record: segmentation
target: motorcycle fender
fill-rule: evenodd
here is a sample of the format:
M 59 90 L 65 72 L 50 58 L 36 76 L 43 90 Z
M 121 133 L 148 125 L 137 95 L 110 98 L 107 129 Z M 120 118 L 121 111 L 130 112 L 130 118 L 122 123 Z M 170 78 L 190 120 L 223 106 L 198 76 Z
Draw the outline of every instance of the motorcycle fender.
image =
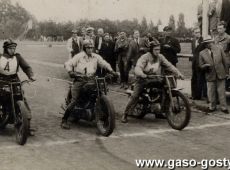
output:
M 133 93 L 134 91 L 128 89 L 128 90 L 125 91 L 126 94 L 130 97 Z
M 172 91 L 180 91 L 184 89 L 185 88 L 176 88 L 172 89 Z

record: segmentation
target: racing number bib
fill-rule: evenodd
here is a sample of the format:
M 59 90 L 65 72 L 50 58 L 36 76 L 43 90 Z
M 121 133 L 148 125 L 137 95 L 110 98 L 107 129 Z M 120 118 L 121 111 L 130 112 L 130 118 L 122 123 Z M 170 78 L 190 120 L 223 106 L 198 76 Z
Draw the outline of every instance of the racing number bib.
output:
M 16 57 L 16 56 L 11 57 L 13 58 L 7 58 L 3 56 L 1 56 L 0 59 L 0 74 L 7 75 L 12 75 L 17 73 L 18 63 Z

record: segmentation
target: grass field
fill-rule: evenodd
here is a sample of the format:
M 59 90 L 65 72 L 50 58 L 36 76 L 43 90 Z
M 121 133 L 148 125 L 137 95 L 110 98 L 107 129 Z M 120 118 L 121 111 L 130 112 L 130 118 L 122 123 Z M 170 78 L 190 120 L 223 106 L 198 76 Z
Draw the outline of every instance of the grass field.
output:
M 68 53 L 65 44 L 65 42 L 55 42 L 49 43 L 37 42 L 21 41 L 16 43 L 18 43 L 17 53 L 18 52 L 27 59 L 31 59 L 36 60 L 48 62 L 62 64 L 68 59 Z M 178 62 L 177 66 L 181 72 L 185 75 L 186 79 L 191 77 L 191 62 L 186 58 L 179 58 L 179 62 Z M 68 77 L 63 67 L 62 69 L 59 68 L 49 67 L 44 67 L 44 70 L 41 70 L 45 73 L 43 75 L 49 76 L 54 75 L 58 78 L 66 78 Z M 191 54 L 191 44 L 187 43 L 181 43 L 181 53 Z M 33 67 L 35 71 L 40 68 L 35 64 L 32 64 Z M 49 47 L 49 45 L 50 44 L 53 46 Z M 2 45 L 2 42 L 0 42 L 0 45 Z

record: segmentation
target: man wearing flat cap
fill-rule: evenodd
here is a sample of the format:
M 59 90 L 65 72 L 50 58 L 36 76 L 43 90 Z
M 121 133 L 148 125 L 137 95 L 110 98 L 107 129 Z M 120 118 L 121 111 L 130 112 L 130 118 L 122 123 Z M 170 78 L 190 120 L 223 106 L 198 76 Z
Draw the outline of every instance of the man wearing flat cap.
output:
M 92 27 L 87 27 L 86 30 L 86 34 L 85 39 L 87 39 L 93 42 L 95 46 L 95 41 L 94 28 Z
M 202 70 L 204 70 L 207 83 L 208 94 L 208 98 L 210 102 L 209 105 L 209 112 L 212 112 L 216 110 L 216 104 L 217 106 L 216 97 L 217 93 L 218 95 L 219 101 L 220 103 L 221 111 L 227 114 L 229 113 L 228 109 L 227 108 L 225 90 L 225 82 L 227 70 L 227 65 L 225 53 L 222 47 L 219 46 L 214 44 L 214 40 L 211 36 L 207 36 L 203 41 L 205 48 L 205 49 L 200 52 L 199 57 L 199 65 Z
M 161 43 L 161 54 L 163 54 L 169 62 L 171 62 L 175 67 L 177 63 L 178 62 L 177 53 L 179 53 L 181 50 L 180 44 L 178 40 L 175 38 L 170 35 L 172 35 L 172 31 L 173 31 L 171 27 L 167 26 L 166 27 L 165 26 L 163 30 L 164 32 L 164 37 Z
M 72 37 L 67 40 L 67 49 L 69 52 L 69 59 L 70 59 L 75 55 L 79 53 L 81 51 L 82 47 L 80 39 L 80 36 L 79 38 L 77 33 L 79 32 L 75 29 L 73 29 L 72 32 Z

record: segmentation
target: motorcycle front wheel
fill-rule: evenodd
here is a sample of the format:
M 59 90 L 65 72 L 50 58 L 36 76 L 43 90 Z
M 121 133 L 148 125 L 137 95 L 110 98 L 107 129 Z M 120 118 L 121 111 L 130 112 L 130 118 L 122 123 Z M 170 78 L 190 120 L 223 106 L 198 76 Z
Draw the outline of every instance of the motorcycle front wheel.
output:
M 102 97 L 98 97 L 96 105 L 96 122 L 97 128 L 99 132 L 102 136 L 104 136 L 108 137 L 113 131 L 115 127 L 115 111 L 113 105 L 108 99 L 105 95 L 100 96 Z
M 9 113 L 7 113 L 7 112 L 4 108 L 4 106 L 1 106 L 2 109 L 0 109 L 0 129 L 5 129 L 6 125 L 7 126 L 9 118 Z
M 29 125 L 28 116 L 27 116 L 29 111 L 28 110 L 25 105 L 23 101 L 17 101 L 16 115 L 17 119 L 15 124 L 16 136 L 16 142 L 20 145 L 24 145 L 26 143 L 29 131 Z
M 174 105 L 173 107 L 172 104 L 169 103 L 169 108 L 167 114 L 166 113 L 167 120 L 169 124 L 173 129 L 180 130 L 184 129 L 189 123 L 191 115 L 191 110 L 189 102 L 187 98 L 179 91 L 172 91 L 172 101 Z

